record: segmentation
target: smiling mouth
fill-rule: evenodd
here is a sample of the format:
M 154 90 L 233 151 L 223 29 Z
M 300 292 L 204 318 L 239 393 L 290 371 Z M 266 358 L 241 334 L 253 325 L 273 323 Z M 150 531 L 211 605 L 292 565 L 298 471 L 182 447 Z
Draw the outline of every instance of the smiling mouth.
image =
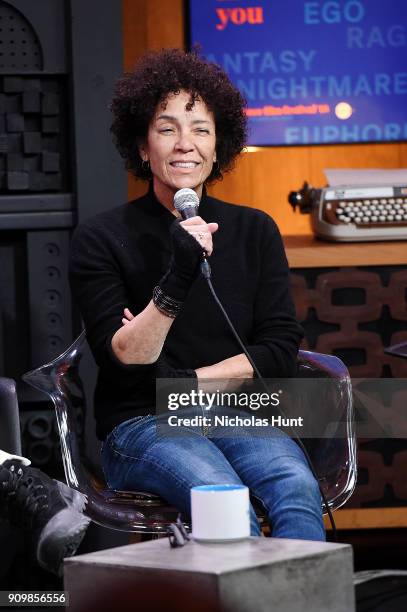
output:
M 169 164 L 173 167 L 178 168 L 183 168 L 192 169 L 198 166 L 200 164 L 197 162 L 172 162 Z

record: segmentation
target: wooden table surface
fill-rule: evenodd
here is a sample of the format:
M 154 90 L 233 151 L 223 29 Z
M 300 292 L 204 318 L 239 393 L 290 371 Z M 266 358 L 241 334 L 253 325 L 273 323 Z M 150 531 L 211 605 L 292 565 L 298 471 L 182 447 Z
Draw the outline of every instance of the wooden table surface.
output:
M 360 266 L 403 265 L 407 264 L 407 241 L 398 241 L 343 243 L 323 241 L 312 236 L 293 236 L 283 236 L 283 239 L 290 268 L 312 268 L 346 266 Z

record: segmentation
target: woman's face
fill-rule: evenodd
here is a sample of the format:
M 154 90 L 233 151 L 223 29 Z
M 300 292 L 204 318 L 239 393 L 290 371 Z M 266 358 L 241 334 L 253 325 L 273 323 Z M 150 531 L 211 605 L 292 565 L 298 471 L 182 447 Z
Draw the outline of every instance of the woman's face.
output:
M 163 196 L 170 191 L 172 195 L 181 188 L 193 188 L 200 197 L 203 184 L 210 174 L 216 157 L 215 147 L 216 143 L 215 124 L 213 115 L 202 100 L 196 100 L 190 111 L 185 109 L 190 100 L 190 94 L 182 89 L 179 94 L 171 94 L 167 97 L 165 110 L 159 105 L 149 126 L 147 142 L 140 147 L 140 153 L 143 160 L 148 160 L 153 176 L 155 193 Z

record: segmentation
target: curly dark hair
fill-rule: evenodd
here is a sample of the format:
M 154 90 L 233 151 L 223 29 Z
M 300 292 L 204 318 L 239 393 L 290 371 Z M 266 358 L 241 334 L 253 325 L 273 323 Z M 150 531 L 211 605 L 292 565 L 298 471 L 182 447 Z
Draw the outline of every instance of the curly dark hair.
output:
M 116 147 L 126 163 L 126 168 L 137 177 L 144 179 L 152 179 L 151 171 L 143 168 L 138 146 L 146 139 L 149 125 L 159 104 L 165 105 L 168 95 L 184 90 L 191 94 L 190 103 L 186 106 L 189 111 L 198 97 L 202 99 L 213 114 L 215 119 L 217 164 L 212 169 L 208 182 L 223 178 L 223 173 L 233 168 L 233 162 L 245 145 L 247 133 L 247 124 L 245 112 L 246 100 L 231 82 L 225 72 L 217 65 L 201 57 L 196 49 L 191 52 L 185 52 L 179 49 L 167 49 L 159 52 L 148 52 L 137 64 L 133 72 L 127 73 L 117 82 L 110 108 L 113 114 L 113 121 L 111 129 Z

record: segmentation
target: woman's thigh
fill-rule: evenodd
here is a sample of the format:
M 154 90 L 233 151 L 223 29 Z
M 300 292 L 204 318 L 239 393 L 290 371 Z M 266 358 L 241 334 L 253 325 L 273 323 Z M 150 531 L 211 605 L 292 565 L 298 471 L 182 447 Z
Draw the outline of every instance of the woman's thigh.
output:
M 322 515 L 321 500 L 318 484 L 311 471 L 304 453 L 296 442 L 278 428 L 270 427 L 224 427 L 212 428 L 209 435 L 211 440 L 223 454 L 241 479 L 250 489 L 252 494 L 261 500 L 268 511 L 280 509 L 281 505 L 286 503 L 312 507 L 317 515 Z
M 216 445 L 203 435 L 199 428 L 178 428 L 173 434 L 161 433 L 157 426 L 157 417 L 149 415 L 145 417 L 136 417 L 120 424 L 108 436 L 103 446 L 102 453 L 103 469 L 109 486 L 116 489 L 127 490 L 145 490 L 160 495 L 184 512 L 190 513 L 190 488 L 202 484 L 242 484 L 241 480 L 223 453 Z
M 208 434 L 209 439 L 217 446 L 233 465 L 239 466 L 239 470 L 263 469 L 280 458 L 287 457 L 309 469 L 306 457 L 297 443 L 280 429 L 270 426 L 265 427 L 255 426 L 219 426 L 211 428 Z M 237 413 L 242 415 L 247 417 L 246 413 Z

